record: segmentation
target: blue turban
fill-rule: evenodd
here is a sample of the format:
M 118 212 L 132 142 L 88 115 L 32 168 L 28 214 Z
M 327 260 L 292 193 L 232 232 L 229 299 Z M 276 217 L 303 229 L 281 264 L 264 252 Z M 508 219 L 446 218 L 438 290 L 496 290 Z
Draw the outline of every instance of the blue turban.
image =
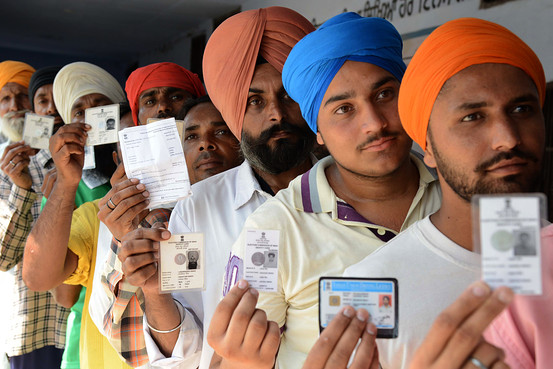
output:
M 335 76 L 346 60 L 370 63 L 384 69 L 392 74 L 400 83 L 406 68 L 402 58 L 402 40 L 400 34 L 390 22 L 380 18 L 365 18 L 355 13 L 349 12 L 335 16 L 324 23 L 315 31 L 307 35 L 294 46 L 285 63 L 282 74 L 283 84 L 289 96 L 299 104 L 304 118 L 313 132 L 317 133 L 317 118 L 324 94 Z

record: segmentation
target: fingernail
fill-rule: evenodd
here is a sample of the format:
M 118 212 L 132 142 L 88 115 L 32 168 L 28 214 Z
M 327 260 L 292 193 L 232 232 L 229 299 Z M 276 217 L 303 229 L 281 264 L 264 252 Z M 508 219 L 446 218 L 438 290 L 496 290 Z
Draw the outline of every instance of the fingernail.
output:
M 260 295 L 259 294 L 259 292 L 254 288 L 250 288 L 249 292 L 253 295 L 256 296 Z
M 141 190 L 145 189 L 145 186 L 143 184 L 139 184 L 135 187 L 139 190 Z
M 349 317 L 347 318 L 352 318 L 354 314 L 354 309 L 350 307 L 346 307 L 342 312 L 344 316 Z
M 244 289 L 248 286 L 248 282 L 244 280 L 240 280 L 237 285 L 238 285 L 238 288 L 243 289 Z
M 139 180 L 135 178 L 132 178 L 130 179 L 131 183 L 138 183 L 139 181 Z
M 153 248 L 154 250 L 158 250 L 159 248 L 159 242 L 154 242 L 153 244 Z
M 472 291 L 474 295 L 478 297 L 482 297 L 487 295 L 491 292 L 490 291 L 489 287 L 485 284 L 481 282 L 478 282 L 477 284 L 473 286 Z
M 367 325 L 366 330 L 370 335 L 376 335 L 377 329 L 377 327 L 372 323 L 371 323 Z
M 167 231 L 163 231 L 161 235 L 163 239 L 167 239 L 170 238 L 171 235 L 170 232 Z
M 143 196 L 145 197 L 149 197 L 150 193 L 148 191 L 144 191 L 143 193 L 142 191 Z
M 506 304 L 509 304 L 512 300 L 514 296 L 514 295 L 511 290 L 502 290 L 498 295 L 498 299 L 502 302 Z
M 89 129 L 92 128 L 89 124 L 85 124 L 85 127 Z
M 367 320 L 368 316 L 364 311 L 358 310 L 356 314 L 357 319 L 362 322 L 365 322 Z

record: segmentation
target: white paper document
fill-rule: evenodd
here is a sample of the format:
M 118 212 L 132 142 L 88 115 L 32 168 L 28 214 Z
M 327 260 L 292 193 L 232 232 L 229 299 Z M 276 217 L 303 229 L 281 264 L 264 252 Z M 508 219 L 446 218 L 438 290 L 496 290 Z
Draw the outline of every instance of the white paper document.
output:
M 480 234 L 476 241 L 476 245 L 480 247 L 482 255 L 482 278 L 493 288 L 501 286 L 509 286 L 515 293 L 527 295 L 542 295 L 540 224 L 541 218 L 540 197 L 528 194 L 524 195 L 480 196 L 475 199 L 479 221 L 474 227 L 479 228 Z
M 204 262 L 204 235 L 201 233 L 190 233 L 186 234 L 174 235 L 168 240 L 160 242 L 159 283 L 160 293 L 166 293 L 181 290 L 200 290 L 204 288 L 205 263 Z
M 85 109 L 85 122 L 91 126 L 91 128 L 88 132 L 88 138 L 86 144 L 88 146 L 93 146 L 113 143 L 118 141 L 118 134 L 120 121 L 119 104 L 111 104 L 113 105 L 108 105 Z
M 125 170 L 128 178 L 137 178 L 143 183 L 150 194 L 150 208 L 155 208 L 165 204 L 173 203 L 191 194 L 189 177 L 182 147 L 174 118 L 169 118 L 151 124 L 127 128 L 119 132 L 119 137 Z
M 246 239 L 244 265 L 245 268 L 244 277 L 249 283 L 253 287 L 260 291 L 267 292 L 276 292 L 278 285 L 278 266 L 279 244 L 279 238 L 280 234 L 278 230 L 263 230 L 251 229 L 246 231 Z
M 55 118 L 50 116 L 42 116 L 32 113 L 26 113 L 25 118 L 23 134 L 23 139 L 30 147 L 40 149 L 49 149 L 49 140 L 53 132 Z

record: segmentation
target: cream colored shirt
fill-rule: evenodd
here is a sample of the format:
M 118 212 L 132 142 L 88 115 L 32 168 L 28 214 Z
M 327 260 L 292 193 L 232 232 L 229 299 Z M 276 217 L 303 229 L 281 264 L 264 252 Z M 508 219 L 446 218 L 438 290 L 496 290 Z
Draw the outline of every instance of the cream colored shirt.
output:
M 293 180 L 288 188 L 279 192 L 274 198 L 268 200 L 248 217 L 239 238 L 234 244 L 232 261 L 237 281 L 243 276 L 243 262 L 246 229 L 273 229 L 280 230 L 278 261 L 278 292 L 260 293 L 258 308 L 265 310 L 269 319 L 277 322 L 283 332 L 277 361 L 280 369 L 298 368 L 302 366 L 308 352 L 318 337 L 318 279 L 322 276 L 341 276 L 346 268 L 360 261 L 397 234 L 392 230 L 372 223 L 360 215 L 355 209 L 338 198 L 330 186 L 324 170 L 334 162 L 330 156 L 319 162 L 309 171 Z M 420 173 L 419 187 L 402 227 L 402 231 L 412 224 L 437 210 L 441 202 L 441 194 L 438 182 L 418 157 L 411 155 Z

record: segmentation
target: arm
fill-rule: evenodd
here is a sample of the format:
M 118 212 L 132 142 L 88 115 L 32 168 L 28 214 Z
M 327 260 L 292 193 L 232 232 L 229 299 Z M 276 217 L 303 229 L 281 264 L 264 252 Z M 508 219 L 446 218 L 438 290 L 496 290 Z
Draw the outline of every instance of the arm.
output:
M 22 260 L 25 243 L 34 222 L 33 209 L 33 204 L 37 201 L 39 196 L 31 188 L 33 182 L 28 170 L 29 156 L 36 152 L 21 142 L 7 146 L 0 160 L 0 166 L 2 173 L 0 184 L 0 271 L 8 271 Z M 38 206 L 35 205 L 36 215 L 38 215 Z M 17 163 L 14 167 L 11 163 Z
M 135 286 L 140 287 L 144 295 L 145 326 L 144 328 L 146 344 L 152 365 L 168 367 L 179 367 L 196 368 L 199 363 L 201 348 L 201 330 L 196 322 L 195 317 L 186 309 L 181 309 L 179 304 L 174 301 L 171 294 L 159 294 L 158 289 L 158 277 L 157 266 L 159 241 L 170 238 L 170 232 L 162 228 L 140 228 L 125 235 L 118 256 L 121 262 L 126 281 Z M 161 331 L 171 331 L 166 333 L 161 333 L 148 328 L 148 326 Z
M 82 286 L 80 285 L 73 285 L 61 284 L 53 289 L 51 292 L 57 304 L 66 308 L 70 308 L 77 302 Z
M 50 148 L 57 170 L 57 179 L 49 199 L 45 206 L 28 238 L 25 250 L 23 268 L 23 278 L 28 287 L 33 290 L 47 290 L 57 286 L 70 276 L 76 269 L 78 260 L 76 255 L 68 249 L 68 245 L 76 191 L 81 177 L 84 160 L 84 144 L 86 140 L 88 125 L 77 123 L 73 123 L 60 128 L 50 141 Z

